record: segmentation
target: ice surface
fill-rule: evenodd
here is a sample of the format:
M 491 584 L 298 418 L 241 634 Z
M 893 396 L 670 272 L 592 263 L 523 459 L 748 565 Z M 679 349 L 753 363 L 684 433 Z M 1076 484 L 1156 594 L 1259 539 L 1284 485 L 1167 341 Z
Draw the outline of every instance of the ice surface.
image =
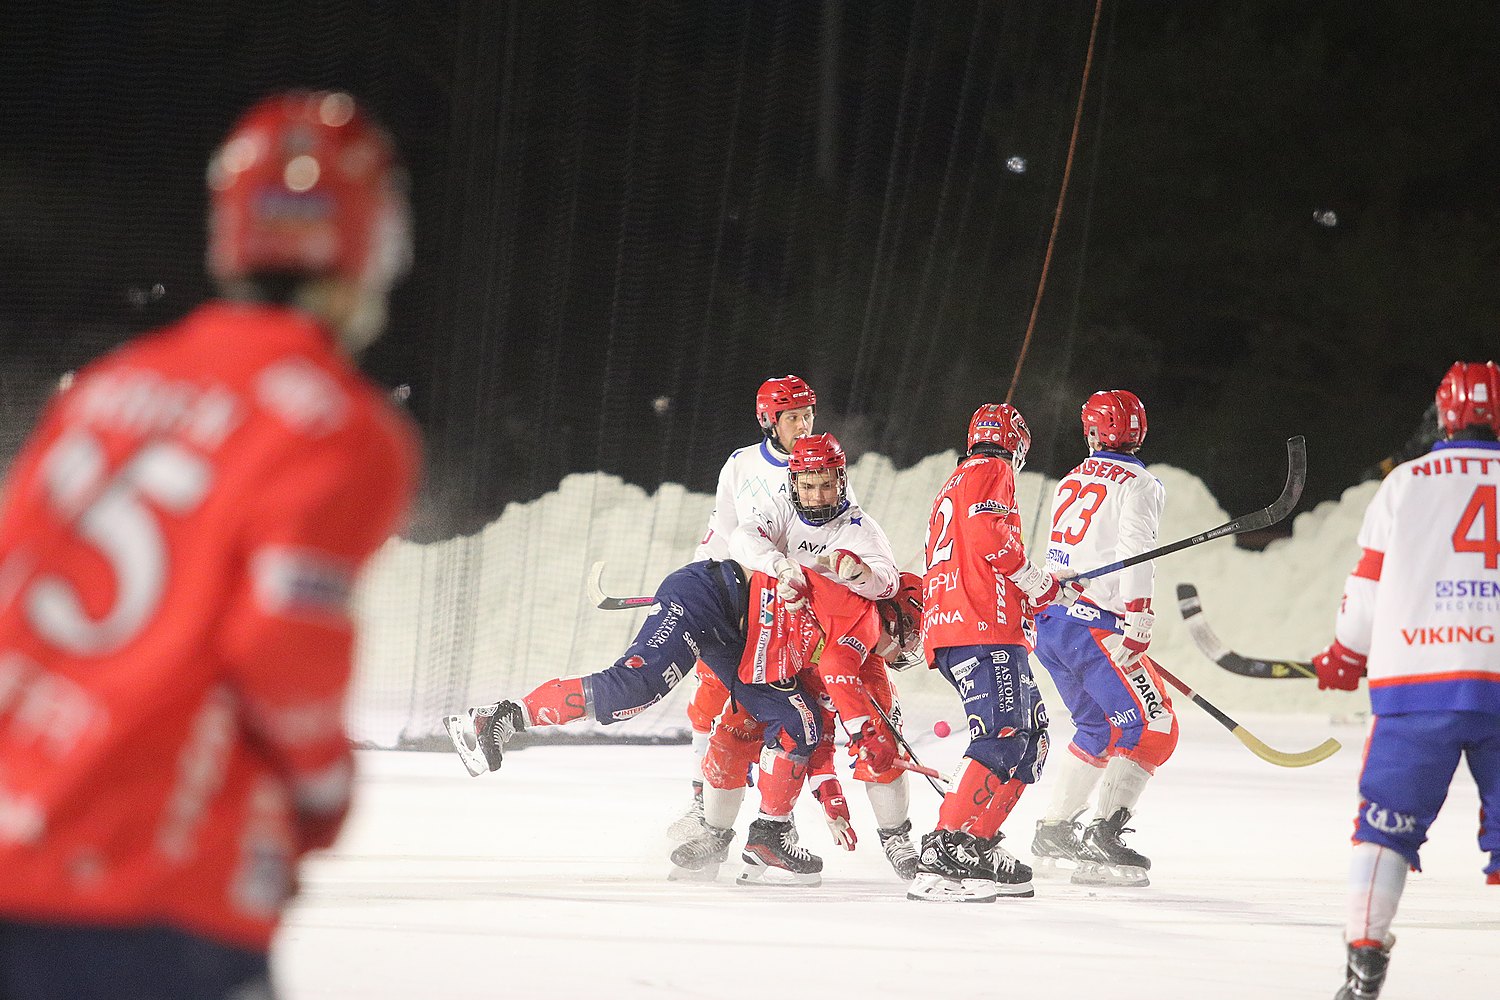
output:
M 728 865 L 715 885 L 668 883 L 665 828 L 687 805 L 688 748 L 623 746 L 539 747 L 511 754 L 501 773 L 470 779 L 453 753 L 363 752 L 358 805 L 341 842 L 305 868 L 305 891 L 277 941 L 275 959 L 284 997 L 389 1000 L 454 996 L 481 998 L 897 998 L 954 997 L 1261 1000 L 1330 999 L 1341 977 L 1345 876 L 1363 729 L 1304 715 L 1244 715 L 1240 720 L 1278 749 L 1303 750 L 1332 733 L 1346 745 L 1334 758 L 1308 769 L 1288 770 L 1265 764 L 1181 698 L 1182 745 L 1146 791 L 1131 844 L 1154 858 L 1151 888 L 1102 890 L 1038 880 L 1036 898 L 977 905 L 909 903 L 880 852 L 868 803 L 857 784 L 845 778 L 860 840 L 856 853 L 834 855 L 815 803 L 805 796 L 797 814 L 803 842 L 827 861 L 823 886 L 813 889 L 737 888 Z M 1489 1000 L 1500 994 L 1500 888 L 1482 885 L 1475 784 L 1462 767 L 1424 853 L 1425 873 L 1411 876 L 1396 924 L 1398 943 L 1384 1000 Z M 1006 823 L 1011 850 L 1028 861 L 1031 830 L 1050 790 L 1045 777 Z M 955 764 L 966 742 L 958 735 L 918 739 L 918 755 L 944 770 Z M 912 783 L 912 816 L 919 831 L 933 824 L 939 798 L 922 783 Z M 1053 721 L 1056 747 L 1069 735 L 1066 721 Z M 748 826 L 752 789 L 737 830 Z

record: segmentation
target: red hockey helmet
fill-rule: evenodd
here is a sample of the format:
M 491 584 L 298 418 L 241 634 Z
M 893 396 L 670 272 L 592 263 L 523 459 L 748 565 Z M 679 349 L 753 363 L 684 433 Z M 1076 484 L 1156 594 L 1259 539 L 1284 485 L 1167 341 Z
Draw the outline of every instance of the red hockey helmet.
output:
M 980 406 L 972 416 L 967 437 L 967 451 L 972 454 L 978 445 L 991 444 L 1008 453 L 1017 472 L 1023 469 L 1031 441 L 1031 434 L 1025 420 L 1017 409 L 1009 404 L 986 403 Z
M 1444 376 L 1436 391 L 1438 417 L 1445 434 L 1450 435 L 1476 425 L 1487 426 L 1500 437 L 1500 370 L 1494 361 L 1488 362 L 1455 362 Z
M 1147 422 L 1145 409 L 1139 398 L 1128 390 L 1117 389 L 1096 392 L 1082 405 L 1081 418 L 1085 436 L 1092 451 L 1107 448 L 1113 450 L 1138 448 L 1144 441 L 1147 431 Z
M 756 416 L 761 427 L 769 434 L 774 433 L 774 426 L 782 411 L 807 407 L 816 407 L 816 395 L 806 382 L 797 376 L 789 375 L 765 380 L 756 394 Z
M 839 443 L 831 433 L 803 436 L 795 442 L 788 463 L 789 496 L 794 506 L 805 521 L 814 526 L 829 522 L 847 507 L 847 459 Z M 798 490 L 798 478 L 801 473 L 831 471 L 837 490 L 836 498 L 832 504 L 816 505 L 804 504 Z
M 361 111 L 348 93 L 293 91 L 268 97 L 255 105 L 239 121 L 212 158 L 208 169 L 209 213 L 208 265 L 210 273 L 223 281 L 263 273 L 330 275 L 349 279 L 370 290 L 384 293 L 404 274 L 411 261 L 410 220 L 404 173 L 388 135 Z
M 912 654 L 919 644 L 923 606 L 923 576 L 908 572 L 901 572 L 895 596 L 877 602 L 884 630 L 903 655 Z

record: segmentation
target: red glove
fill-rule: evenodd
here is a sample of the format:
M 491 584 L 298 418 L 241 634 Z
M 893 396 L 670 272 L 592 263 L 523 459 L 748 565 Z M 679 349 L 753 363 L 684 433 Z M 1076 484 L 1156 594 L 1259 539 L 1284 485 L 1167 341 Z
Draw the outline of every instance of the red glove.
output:
M 814 787 L 812 791 L 813 796 L 822 806 L 825 813 L 825 818 L 836 844 L 847 851 L 854 851 L 857 839 L 851 824 L 851 817 L 847 801 L 837 778 L 829 777 Z
M 831 553 L 821 555 L 817 558 L 821 564 L 835 572 L 841 580 L 851 583 L 857 582 L 863 578 L 867 568 L 865 562 L 855 553 L 846 549 L 836 549 Z
M 1360 678 L 1367 674 L 1367 655 L 1352 651 L 1335 639 L 1329 647 L 1315 657 L 1312 662 L 1317 672 L 1319 690 L 1334 689 L 1352 691 L 1357 689 Z
M 1127 603 L 1126 612 L 1122 620 L 1123 630 L 1121 641 L 1123 656 L 1120 663 L 1123 668 L 1130 669 L 1149 648 L 1155 616 L 1150 607 L 1150 598 L 1133 600 Z
M 893 735 L 886 725 L 872 718 L 866 718 L 859 732 L 851 737 L 850 748 L 856 757 L 865 760 L 876 774 L 884 773 L 893 767 L 899 751 Z

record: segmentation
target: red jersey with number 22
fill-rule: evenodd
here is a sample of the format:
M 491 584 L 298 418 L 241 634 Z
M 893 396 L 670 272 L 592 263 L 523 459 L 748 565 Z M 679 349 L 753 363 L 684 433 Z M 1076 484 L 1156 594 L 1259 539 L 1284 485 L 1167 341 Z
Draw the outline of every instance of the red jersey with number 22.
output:
M 980 454 L 962 461 L 935 499 L 927 530 L 922 643 L 929 653 L 939 648 L 974 645 L 1031 644 L 1028 636 L 1030 611 L 1022 591 L 1004 576 L 1020 567 L 1023 558 L 1021 520 L 1016 506 L 1014 472 L 1008 459 Z

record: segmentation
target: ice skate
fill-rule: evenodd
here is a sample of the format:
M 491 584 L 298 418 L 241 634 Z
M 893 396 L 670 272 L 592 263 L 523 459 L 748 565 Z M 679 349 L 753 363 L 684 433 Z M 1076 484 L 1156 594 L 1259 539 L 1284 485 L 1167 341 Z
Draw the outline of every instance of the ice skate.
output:
M 881 845 L 892 867 L 903 882 L 909 882 L 916 877 L 918 869 L 918 853 L 910 838 L 911 823 L 908 819 L 895 828 L 877 830 Z
M 1074 885 L 1144 887 L 1150 884 L 1147 873 L 1151 866 L 1150 859 L 1128 847 L 1120 840 L 1123 834 L 1132 831 L 1124 825 L 1131 816 L 1129 809 L 1120 807 L 1108 819 L 1095 819 L 1085 830 L 1081 841 L 1083 848 L 1079 863 L 1070 880 Z
M 1081 824 L 1068 820 L 1051 821 L 1039 820 L 1037 825 L 1031 849 L 1037 875 L 1058 876 L 1066 875 L 1077 869 L 1083 848 L 1079 835 Z
M 688 839 L 673 850 L 670 857 L 673 867 L 668 876 L 669 880 L 680 881 L 712 881 L 716 879 L 721 865 L 727 858 L 729 846 L 734 836 L 734 831 L 700 824 L 698 834 Z
M 519 704 L 509 701 L 469 709 L 466 716 L 448 716 L 444 718 L 444 725 L 470 775 L 475 776 L 500 769 L 502 762 L 504 745 L 518 733 L 525 730 L 524 711 Z
M 788 820 L 775 821 L 759 818 L 750 826 L 742 856 L 745 866 L 737 880 L 737 884 L 788 884 L 814 886 L 821 884 L 822 859 L 797 845 L 795 829 Z
M 697 836 L 705 829 L 702 782 L 693 782 L 694 793 L 692 802 L 688 810 L 668 827 L 668 836 L 675 841 L 687 841 Z
M 1347 946 L 1346 981 L 1335 996 L 1334 1000 L 1376 1000 L 1383 986 L 1388 967 L 1390 950 L 1395 941 L 1393 936 L 1385 945 L 1373 940 L 1351 941 Z
M 1019 860 L 999 844 L 1004 833 L 996 833 L 993 838 L 979 841 L 987 860 L 989 869 L 994 873 L 997 895 L 1022 898 L 1029 898 L 1035 895 L 1032 882 L 1033 872 L 1032 868 Z
M 917 875 L 908 888 L 907 899 L 923 901 L 974 902 L 994 902 L 999 891 L 983 842 L 966 832 L 938 830 L 923 835 Z

